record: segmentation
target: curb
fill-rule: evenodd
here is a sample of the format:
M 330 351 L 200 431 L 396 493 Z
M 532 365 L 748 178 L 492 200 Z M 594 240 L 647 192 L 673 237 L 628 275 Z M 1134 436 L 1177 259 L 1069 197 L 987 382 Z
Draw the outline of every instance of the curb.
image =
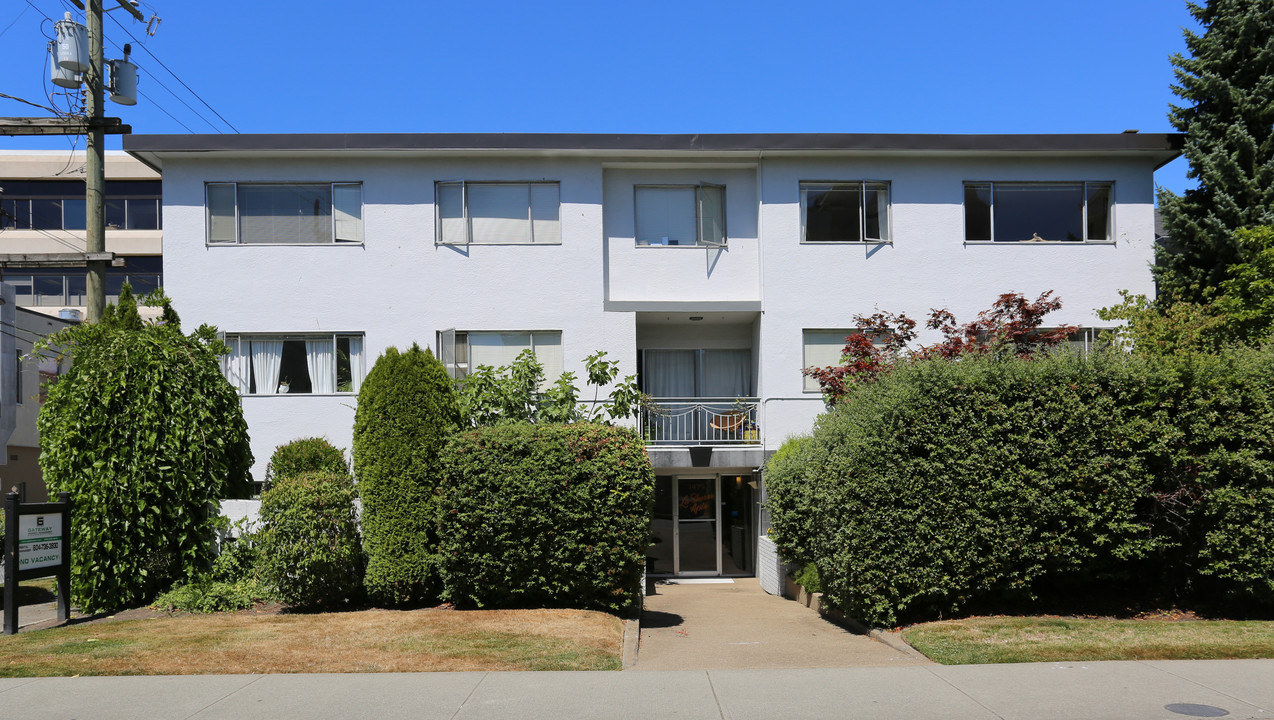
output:
M 785 577 L 785 589 L 784 596 L 815 611 L 822 617 L 856 634 L 866 636 L 912 658 L 932 662 L 929 658 L 903 640 L 900 633 L 879 628 L 868 627 L 856 619 L 848 616 L 836 608 L 824 605 L 821 593 L 810 593 L 802 586 L 796 583 L 789 577 Z
M 623 620 L 622 664 L 621 669 L 625 670 L 634 668 L 636 664 L 638 655 L 640 632 L 640 616 Z

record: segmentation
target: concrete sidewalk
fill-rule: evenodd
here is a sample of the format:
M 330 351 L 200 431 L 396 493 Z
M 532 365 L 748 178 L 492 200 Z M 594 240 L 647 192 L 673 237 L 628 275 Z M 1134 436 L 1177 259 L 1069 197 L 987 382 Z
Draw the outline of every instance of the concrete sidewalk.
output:
M 641 720 L 656 718 L 768 719 L 778 717 L 841 718 L 958 718 L 1128 720 L 1201 717 L 1268 718 L 1274 715 L 1274 660 L 1070 663 L 787 670 L 732 670 L 647 672 L 370 674 L 0 679 L 0 714 L 7 718 L 128 720 L 255 718 L 266 720 L 435 718 L 439 720 L 497 718 L 607 718 Z
M 640 639 L 633 670 L 840 668 L 930 664 L 928 659 L 899 640 L 895 647 L 852 632 L 820 616 L 818 612 L 788 599 L 764 593 L 755 578 L 739 578 L 705 584 L 657 584 L 655 594 L 646 596 L 641 620 Z

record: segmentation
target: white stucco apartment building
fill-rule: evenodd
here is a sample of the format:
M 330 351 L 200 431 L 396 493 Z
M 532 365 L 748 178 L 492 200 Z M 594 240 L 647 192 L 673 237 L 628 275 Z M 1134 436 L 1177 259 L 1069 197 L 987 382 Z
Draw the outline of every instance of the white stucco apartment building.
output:
M 764 458 L 789 436 L 808 431 L 824 404 L 801 368 L 835 363 L 854 314 L 883 309 L 923 318 L 930 308 L 947 308 L 966 321 L 1005 292 L 1055 292 L 1065 303 L 1055 322 L 1093 327 L 1095 309 L 1117 302 L 1120 288 L 1152 295 L 1153 171 L 1179 154 L 1179 135 L 1125 133 L 1102 135 L 544 135 L 526 134 L 126 136 L 124 150 L 163 173 L 164 283 L 187 325 L 214 323 L 235 348 L 226 370 L 241 391 L 259 478 L 275 445 L 315 434 L 349 448 L 358 383 L 386 346 L 432 346 L 459 376 L 476 364 L 505 364 L 523 349 L 533 348 L 550 372 L 583 370 L 583 358 L 602 349 L 654 397 L 661 411 L 641 421 L 658 477 L 651 570 L 657 574 L 753 574 Z

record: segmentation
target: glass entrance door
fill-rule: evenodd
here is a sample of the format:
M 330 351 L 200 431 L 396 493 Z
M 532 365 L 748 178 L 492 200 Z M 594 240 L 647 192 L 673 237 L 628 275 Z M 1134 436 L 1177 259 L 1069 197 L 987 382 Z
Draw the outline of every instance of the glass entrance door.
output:
M 718 521 L 719 499 L 718 477 L 678 477 L 673 480 L 674 487 L 676 535 L 676 573 L 680 575 L 720 575 L 720 525 Z

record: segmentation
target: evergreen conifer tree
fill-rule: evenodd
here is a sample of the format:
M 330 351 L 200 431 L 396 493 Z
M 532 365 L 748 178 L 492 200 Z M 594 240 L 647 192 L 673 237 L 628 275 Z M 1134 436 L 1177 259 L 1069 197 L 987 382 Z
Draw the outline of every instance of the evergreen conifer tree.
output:
M 441 588 L 437 566 L 436 493 L 440 478 L 439 452 L 460 425 L 460 412 L 450 376 L 431 352 L 414 345 L 404 353 L 391 347 L 379 358 L 361 385 L 355 419 L 353 443 L 353 463 L 363 507 L 362 520 L 363 541 L 368 563 L 364 583 L 371 601 L 388 605 L 414 604 L 434 599 Z
M 1190 58 L 1177 53 L 1172 57 L 1177 83 L 1173 92 L 1190 104 L 1183 107 L 1170 106 L 1169 118 L 1173 126 L 1186 134 L 1184 153 L 1190 164 L 1188 175 L 1200 184 L 1181 196 L 1161 189 L 1158 200 L 1170 239 L 1157 248 L 1154 272 L 1162 306 L 1179 301 L 1206 302 L 1229 275 L 1228 269 L 1238 258 L 1235 232 L 1240 228 L 1274 223 L 1274 0 L 1209 0 L 1203 5 L 1187 2 L 1188 9 L 1205 30 L 1202 35 L 1184 31 Z

